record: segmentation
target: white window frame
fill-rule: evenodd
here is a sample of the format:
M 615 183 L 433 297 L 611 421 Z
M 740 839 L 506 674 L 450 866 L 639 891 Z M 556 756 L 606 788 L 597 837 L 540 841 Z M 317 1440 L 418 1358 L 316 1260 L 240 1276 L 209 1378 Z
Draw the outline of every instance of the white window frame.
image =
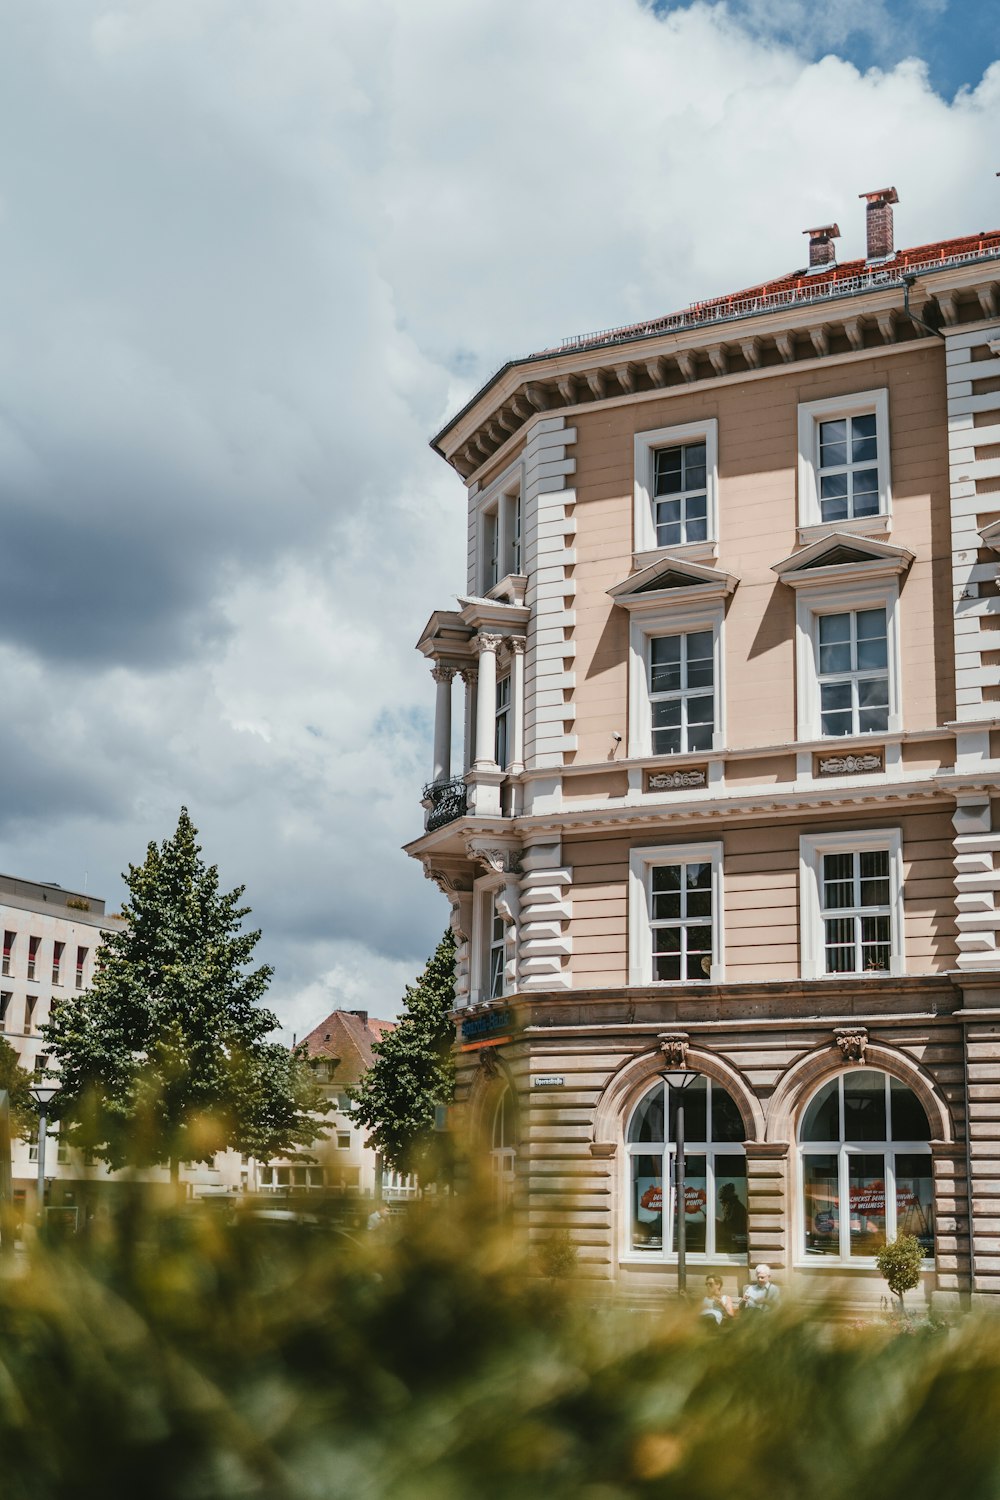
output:
M 804 1267 L 831 1266 L 848 1266 L 863 1269 L 874 1266 L 874 1257 L 850 1255 L 850 1216 L 840 1208 L 839 1253 L 835 1255 L 809 1255 L 806 1246 L 806 1218 L 805 1163 L 809 1156 L 836 1155 L 838 1164 L 838 1199 L 840 1206 L 849 1201 L 849 1167 L 851 1155 L 882 1154 L 886 1164 L 884 1184 L 886 1225 L 886 1239 L 891 1242 L 898 1232 L 898 1211 L 896 1185 L 896 1156 L 901 1155 L 926 1155 L 930 1168 L 929 1175 L 933 1176 L 933 1155 L 929 1141 L 890 1140 L 869 1142 L 849 1141 L 845 1136 L 843 1085 L 847 1073 L 836 1074 L 838 1090 L 839 1140 L 827 1143 L 802 1141 L 800 1134 L 808 1109 L 830 1079 L 824 1079 L 811 1092 L 802 1110 L 796 1132 L 796 1183 L 798 1203 L 796 1214 L 796 1264 Z M 887 1135 L 891 1135 L 891 1096 L 889 1091 L 893 1077 L 872 1066 L 868 1071 L 881 1073 L 887 1084 Z M 923 1269 L 933 1272 L 937 1251 L 937 1224 L 934 1218 L 935 1258 L 926 1258 Z
M 905 932 L 902 837 L 900 828 L 880 828 L 854 831 L 800 835 L 800 858 L 799 862 L 801 973 L 803 979 L 819 979 L 834 983 L 861 977 L 893 977 L 905 974 Z M 890 894 L 890 965 L 888 970 L 873 974 L 826 973 L 825 965 L 825 931 L 821 900 L 822 860 L 826 854 L 886 850 L 889 854 Z
M 523 462 L 519 458 L 504 470 L 476 499 L 476 590 L 483 596 L 489 596 L 510 576 L 523 576 L 524 556 L 524 487 Z M 491 578 L 490 573 L 492 548 L 488 544 L 490 521 L 495 521 L 497 529 L 497 577 Z
M 513 748 L 512 741 L 513 717 L 513 673 L 508 670 L 498 674 L 496 682 L 496 698 L 494 718 L 494 753 L 501 771 L 506 771 L 511 764 Z M 502 763 L 497 754 L 499 747 L 501 721 L 503 721 L 503 737 L 505 753 Z M 501 703 L 501 692 L 506 687 L 506 701 Z
M 713 961 L 706 984 L 721 984 L 725 977 L 723 910 L 723 845 L 721 841 L 632 848 L 630 856 L 629 889 L 629 984 L 636 986 L 676 987 L 702 983 L 694 980 L 653 980 L 651 889 L 652 870 L 657 866 L 702 863 L 711 863 Z
M 796 596 L 796 646 L 797 734 L 800 741 L 822 740 L 828 745 L 849 744 L 854 739 L 878 739 L 878 731 L 867 732 L 863 735 L 823 736 L 821 723 L 819 675 L 819 616 L 877 608 L 886 609 L 889 714 L 886 734 L 896 734 L 902 730 L 899 594 L 898 578 L 890 577 L 864 583 L 846 578 L 818 589 L 799 587 Z
M 638 433 L 634 436 L 634 549 L 638 566 L 656 556 L 675 556 L 695 559 L 714 557 L 718 547 L 718 422 L 714 417 L 700 421 Z M 657 541 L 654 513 L 655 455 L 658 450 L 695 443 L 703 440 L 706 448 L 706 508 L 707 540 L 663 548 Z
M 619 1260 L 632 1264 L 677 1265 L 678 1253 L 673 1247 L 674 1223 L 676 1216 L 676 1142 L 631 1142 L 628 1138 L 631 1125 L 637 1111 L 655 1085 L 648 1077 L 623 1116 L 623 1188 L 621 1200 L 625 1211 L 620 1215 Z M 641 1155 L 660 1156 L 666 1169 L 661 1179 L 665 1196 L 662 1212 L 663 1225 L 662 1244 L 659 1249 L 641 1250 L 632 1245 L 632 1159 Z M 707 1142 L 685 1142 L 685 1156 L 704 1156 L 706 1160 L 706 1189 L 710 1184 L 709 1202 L 717 1202 L 717 1158 L 726 1155 L 739 1156 L 743 1159 L 749 1197 L 749 1178 L 746 1172 L 746 1142 L 722 1142 L 713 1140 L 710 1122 Z M 696 1264 L 746 1265 L 747 1250 L 723 1251 L 715 1247 L 715 1217 L 713 1212 L 711 1229 L 706 1225 L 706 1244 L 711 1238 L 713 1250 L 687 1252 L 688 1258 Z M 710 1077 L 707 1081 L 710 1098 L 707 1104 L 707 1118 L 711 1123 L 711 1096 L 714 1092 L 729 1093 L 724 1084 Z M 665 1097 L 664 1134 L 669 1135 L 667 1102 Z
M 724 748 L 726 741 L 725 712 L 723 631 L 725 602 L 717 597 L 710 602 L 682 609 L 665 608 L 656 612 L 637 611 L 630 616 L 628 753 L 631 758 L 653 759 L 652 738 L 652 712 L 649 688 L 651 639 L 669 635 L 684 635 L 711 630 L 713 637 L 713 688 L 715 717 L 711 751 Z M 656 757 L 658 763 L 679 760 L 681 754 Z M 686 755 L 705 755 L 710 751 L 682 752 Z
M 798 511 L 799 541 L 806 542 L 834 532 L 846 531 L 864 535 L 885 535 L 891 531 L 892 511 L 888 390 L 884 388 L 802 403 L 798 407 Z M 878 515 L 827 522 L 822 520 L 819 492 L 819 429 L 822 421 L 872 414 L 876 417 L 877 466 L 880 504 Z
M 509 992 L 505 985 L 499 996 L 491 996 L 491 972 L 492 930 L 495 902 L 504 892 L 509 876 L 485 876 L 474 884 L 473 933 L 474 971 L 471 977 L 473 982 L 470 995 L 470 1003 L 498 1003 Z

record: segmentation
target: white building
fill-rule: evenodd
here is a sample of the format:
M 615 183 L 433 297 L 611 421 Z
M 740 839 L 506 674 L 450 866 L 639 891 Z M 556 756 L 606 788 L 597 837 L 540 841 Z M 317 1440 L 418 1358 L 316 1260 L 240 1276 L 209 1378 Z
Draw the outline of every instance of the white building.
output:
M 22 1066 L 31 1073 L 41 1073 L 45 1063 L 41 1030 L 56 1000 L 89 987 L 102 935 L 121 926 L 122 917 L 106 914 L 104 899 L 66 889 L 52 882 L 34 882 L 0 874 L 0 926 L 4 935 L 0 970 L 0 1032 L 17 1053 Z M 62 1213 L 79 1209 L 84 1188 L 113 1184 L 118 1176 L 99 1163 L 85 1167 L 78 1154 L 60 1145 L 57 1126 L 47 1133 L 45 1164 L 48 1204 Z M 236 1190 L 246 1185 L 247 1168 L 235 1152 L 221 1154 L 213 1167 L 190 1163 L 181 1174 L 192 1196 Z M 12 1146 L 12 1169 L 15 1205 L 33 1204 L 37 1190 L 38 1150 L 37 1141 L 15 1139 Z M 166 1169 L 143 1175 L 168 1182 Z

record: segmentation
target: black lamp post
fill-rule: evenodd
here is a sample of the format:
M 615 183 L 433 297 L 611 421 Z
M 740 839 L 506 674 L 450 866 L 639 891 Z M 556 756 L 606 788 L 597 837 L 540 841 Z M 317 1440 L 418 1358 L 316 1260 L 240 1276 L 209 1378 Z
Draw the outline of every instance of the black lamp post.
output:
M 663 1070 L 662 1076 L 666 1084 L 678 1092 L 678 1097 L 674 1129 L 675 1149 L 674 1169 L 678 1254 L 678 1294 L 682 1297 L 686 1296 L 686 1248 L 685 1181 L 684 1098 L 684 1092 L 699 1076 L 697 1072 L 682 1068 Z
M 30 1091 L 38 1107 L 39 1113 L 38 1140 L 38 1217 L 40 1222 L 44 1219 L 45 1197 L 45 1160 L 48 1107 L 59 1090 L 58 1084 L 50 1084 L 38 1082 L 32 1085 Z

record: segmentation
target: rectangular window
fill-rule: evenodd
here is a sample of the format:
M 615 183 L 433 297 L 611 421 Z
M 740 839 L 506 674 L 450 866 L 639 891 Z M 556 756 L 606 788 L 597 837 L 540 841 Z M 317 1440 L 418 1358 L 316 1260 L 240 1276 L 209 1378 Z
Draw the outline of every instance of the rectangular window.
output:
M 38 937 L 29 937 L 28 959 L 27 966 L 27 979 L 31 980 L 35 979 L 35 970 L 37 954 L 41 939 Z
M 6 1029 L 7 1020 L 9 1008 L 12 997 L 12 992 L 0 992 L 0 1028 Z
M 497 908 L 495 893 L 491 898 L 489 906 L 490 921 L 488 959 L 488 994 L 490 999 L 502 997 L 505 989 L 505 952 L 505 924 Z
M 83 989 L 84 985 L 84 974 L 85 966 L 89 951 L 87 947 L 78 946 L 76 956 L 75 985 L 76 989 Z
M 713 962 L 712 889 L 712 866 L 707 861 L 687 864 L 654 866 L 651 873 L 651 908 L 652 976 L 654 981 L 708 982 Z
M 510 543 L 509 572 L 520 575 L 522 560 L 522 499 L 520 490 L 515 494 L 508 497 L 508 505 L 509 521 L 508 528 Z
M 351 1134 L 347 1131 L 338 1131 L 336 1134 L 336 1144 L 338 1150 L 349 1150 L 351 1145 Z
M 16 934 L 10 931 L 4 931 L 2 963 L 2 975 L 9 976 L 12 972 L 11 968 L 14 942 Z
M 24 1026 L 24 1034 L 27 1035 L 32 1032 L 34 1016 L 37 1004 L 38 996 L 27 996 L 25 1003 Z
M 800 922 L 803 978 L 845 975 L 903 973 L 903 896 L 901 835 L 898 829 L 875 829 L 853 834 L 837 832 L 800 838 Z
M 654 983 L 720 983 L 724 978 L 722 920 L 723 845 L 719 842 L 633 849 L 630 858 L 629 903 L 629 984 L 638 985 Z
M 652 754 L 663 755 L 710 750 L 713 743 L 715 719 L 714 680 L 714 638 L 711 629 L 684 635 L 657 636 L 649 638 L 649 695 L 651 710 Z
M 656 450 L 654 454 L 653 500 L 656 547 L 665 548 L 696 542 L 705 542 L 708 537 L 707 457 L 705 441 Z
M 498 509 L 484 515 L 485 535 L 485 586 L 487 590 L 495 586 L 500 581 L 500 514 Z
M 478 585 L 483 593 L 488 593 L 510 575 L 521 575 L 523 562 L 523 530 L 521 465 L 520 460 L 498 478 L 486 493 L 477 499 L 479 541 L 476 571 Z
M 876 415 L 871 412 L 824 421 L 818 424 L 819 448 L 818 478 L 821 522 L 830 522 L 878 515 L 880 508 Z
M 52 976 L 52 985 L 61 985 L 61 967 L 62 959 L 65 948 L 65 943 L 56 941 L 53 945 Z
M 806 541 L 845 525 L 849 530 L 884 535 L 891 527 L 891 494 L 889 464 L 888 391 L 876 390 L 801 404 L 798 409 L 799 464 L 798 472 L 800 540 Z
M 634 438 L 634 549 L 639 567 L 644 554 L 683 547 L 692 558 L 713 556 L 718 535 L 718 422 L 712 417 L 702 421 L 637 433 Z
M 500 769 L 506 769 L 509 763 L 511 692 L 511 680 L 510 675 L 497 679 L 496 688 L 495 733 L 495 759 Z
M 817 616 L 821 731 L 824 736 L 855 735 L 867 733 L 886 733 L 889 721 L 889 687 L 887 613 L 884 607 Z
M 887 849 L 826 854 L 823 858 L 822 905 L 825 935 L 826 973 L 889 972 L 891 957 L 891 886 L 889 853 Z

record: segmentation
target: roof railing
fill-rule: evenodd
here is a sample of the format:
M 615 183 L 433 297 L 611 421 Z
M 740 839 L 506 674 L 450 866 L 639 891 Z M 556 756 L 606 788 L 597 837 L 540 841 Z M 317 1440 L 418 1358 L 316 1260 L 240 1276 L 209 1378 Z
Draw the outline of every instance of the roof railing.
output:
M 802 284 L 752 296 L 733 295 L 695 304 L 681 312 L 659 317 L 644 323 L 631 324 L 564 338 L 559 345 L 562 351 L 620 343 L 637 338 L 730 322 L 758 313 L 794 306 L 835 300 L 900 282 L 906 272 L 946 268 L 972 262 L 1000 257 L 1000 243 L 946 256 L 911 259 L 901 253 L 893 264 L 883 264 L 861 273 L 839 279 L 806 281 Z

